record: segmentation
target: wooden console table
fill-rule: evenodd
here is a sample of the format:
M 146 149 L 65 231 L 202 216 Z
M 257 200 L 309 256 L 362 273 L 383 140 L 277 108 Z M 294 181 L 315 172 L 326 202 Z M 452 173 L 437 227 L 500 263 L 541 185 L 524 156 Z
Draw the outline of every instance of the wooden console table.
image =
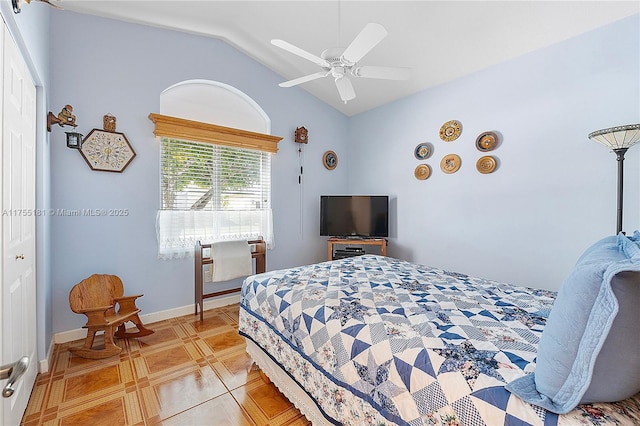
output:
M 328 260 L 335 260 L 341 258 L 366 254 L 373 254 L 386 256 L 386 249 L 387 243 L 386 239 L 380 238 L 367 238 L 359 239 L 337 238 L 328 238 Z
M 203 289 L 204 281 L 203 266 L 213 264 L 213 260 L 210 256 L 209 250 L 209 257 L 204 257 L 203 253 L 204 249 L 211 249 L 211 244 L 201 244 L 199 240 L 196 244 L 194 256 L 195 260 L 195 313 L 197 316 L 199 308 L 201 322 L 203 319 L 203 299 L 238 292 L 242 288 L 234 288 L 205 294 Z M 252 251 L 252 258 L 255 259 L 255 274 L 266 272 L 266 245 L 265 240 L 250 240 L 246 243 L 250 245 L 255 245 L 255 250 Z

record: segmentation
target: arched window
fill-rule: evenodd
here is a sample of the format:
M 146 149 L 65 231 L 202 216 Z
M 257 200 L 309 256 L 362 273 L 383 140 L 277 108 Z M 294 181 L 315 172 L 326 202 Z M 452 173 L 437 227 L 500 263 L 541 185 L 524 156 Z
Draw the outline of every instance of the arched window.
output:
M 161 93 L 160 114 L 150 114 L 149 118 L 155 123 L 155 135 L 161 138 L 160 173 L 160 207 L 157 216 L 158 257 L 165 259 L 185 257 L 192 254 L 196 241 L 211 242 L 224 240 L 265 238 L 268 247 L 273 247 L 273 230 L 271 204 L 271 155 L 277 151 L 277 142 L 281 139 L 262 132 L 270 131 L 270 121 L 262 109 L 249 97 L 236 89 L 221 83 L 201 80 L 191 80 L 170 87 Z

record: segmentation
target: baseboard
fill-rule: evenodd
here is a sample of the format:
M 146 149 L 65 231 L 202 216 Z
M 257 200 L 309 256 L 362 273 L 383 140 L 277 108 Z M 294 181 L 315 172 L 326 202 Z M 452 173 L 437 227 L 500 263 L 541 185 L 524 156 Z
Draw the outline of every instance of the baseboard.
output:
M 145 325 L 164 320 L 190 314 L 194 316 L 194 305 L 189 305 L 163 311 L 145 314 L 140 314 L 140 319 Z M 82 328 L 55 333 L 53 337 L 50 352 L 52 353 L 53 344 L 60 344 L 76 340 L 80 340 L 86 338 L 86 330 Z M 204 310 L 212 309 L 237 303 L 240 301 L 240 294 L 236 293 L 219 297 L 204 301 Z M 41 361 L 41 368 L 44 361 Z
M 49 348 L 47 352 L 46 357 L 45 359 L 39 361 L 39 373 L 43 374 L 48 372 L 49 371 L 49 367 L 53 353 L 54 347 L 54 339 L 52 338 L 50 342 Z

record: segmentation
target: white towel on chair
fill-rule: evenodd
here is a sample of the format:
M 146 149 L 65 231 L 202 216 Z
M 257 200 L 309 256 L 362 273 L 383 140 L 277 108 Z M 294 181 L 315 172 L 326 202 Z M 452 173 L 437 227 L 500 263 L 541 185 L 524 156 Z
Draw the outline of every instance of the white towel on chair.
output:
M 252 258 L 249 244 L 244 240 L 238 241 L 225 241 L 212 243 L 211 252 L 211 257 L 213 261 L 212 270 L 212 282 L 216 282 L 227 281 L 235 278 L 248 276 L 253 273 Z

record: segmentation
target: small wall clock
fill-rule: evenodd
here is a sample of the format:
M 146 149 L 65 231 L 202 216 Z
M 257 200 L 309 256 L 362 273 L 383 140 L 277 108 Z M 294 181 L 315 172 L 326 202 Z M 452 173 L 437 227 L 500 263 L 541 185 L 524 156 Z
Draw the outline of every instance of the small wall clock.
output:
M 297 127 L 294 136 L 295 143 L 302 143 L 307 144 L 308 142 L 308 130 L 304 127 Z
M 336 168 L 338 163 L 338 159 L 337 154 L 333 151 L 326 151 L 324 154 L 323 159 L 323 163 L 325 167 L 329 170 L 332 170 Z
M 99 171 L 122 172 L 128 165 L 136 155 L 136 154 L 126 137 L 123 133 L 108 131 L 98 129 L 94 129 L 84 138 L 80 151 L 83 157 L 91 169 Z

